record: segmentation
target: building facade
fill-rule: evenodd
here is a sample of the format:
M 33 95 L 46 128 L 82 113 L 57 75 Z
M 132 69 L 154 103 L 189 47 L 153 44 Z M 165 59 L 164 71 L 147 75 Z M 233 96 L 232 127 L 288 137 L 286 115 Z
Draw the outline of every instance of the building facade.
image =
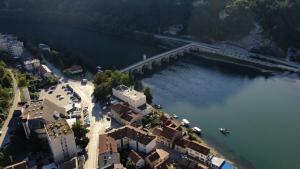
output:
M 45 125 L 48 141 L 54 160 L 57 164 L 64 162 L 68 160 L 69 160 L 77 155 L 77 150 L 75 142 L 75 138 L 72 130 L 68 124 L 65 119 L 62 119 L 52 123 Z
M 124 85 L 121 85 L 117 87 L 112 89 L 113 96 L 114 96 L 127 103 L 131 106 L 135 108 L 137 108 L 146 104 L 146 96 L 142 93 L 135 90 Z
M 108 135 L 116 140 L 117 145 L 118 149 L 131 149 L 139 153 L 146 154 L 147 154 L 155 149 L 156 145 L 156 137 L 145 132 L 141 130 L 128 125 L 111 132 Z

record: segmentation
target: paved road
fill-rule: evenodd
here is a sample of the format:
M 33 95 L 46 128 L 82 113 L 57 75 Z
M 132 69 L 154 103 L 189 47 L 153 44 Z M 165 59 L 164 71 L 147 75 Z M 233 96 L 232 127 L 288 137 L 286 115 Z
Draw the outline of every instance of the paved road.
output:
M 7 141 L 9 138 L 9 134 L 10 128 L 8 128 L 9 123 L 12 117 L 13 113 L 17 106 L 19 101 L 20 101 L 20 91 L 18 87 L 17 82 L 14 76 L 14 75 L 10 69 L 9 72 L 11 75 L 13 81 L 13 85 L 14 95 L 13 102 L 11 108 L 10 108 L 8 116 L 1 130 L 2 131 L 2 135 L 0 137 L 0 147 L 1 147 L 7 143 Z
M 99 135 L 105 133 L 105 129 L 109 127 L 110 127 L 111 123 L 109 123 L 111 122 L 106 120 L 106 117 L 104 117 L 97 121 L 91 126 L 90 135 L 89 134 L 90 141 L 88 145 L 88 156 L 87 160 L 85 164 L 85 168 L 88 169 L 97 169 L 98 167 L 98 154 L 99 148 L 98 150 L 99 139 Z

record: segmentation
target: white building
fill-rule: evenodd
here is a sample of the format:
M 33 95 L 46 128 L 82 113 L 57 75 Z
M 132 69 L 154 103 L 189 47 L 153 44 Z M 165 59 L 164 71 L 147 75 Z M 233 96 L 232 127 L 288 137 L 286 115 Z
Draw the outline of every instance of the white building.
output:
M 5 51 L 10 53 L 14 58 L 18 58 L 22 56 L 23 52 L 24 46 L 23 42 L 18 41 L 17 38 L 11 35 L 4 35 L 0 34 L 0 51 Z
M 209 166 L 213 169 L 217 169 L 222 168 L 220 167 L 224 164 L 222 163 L 225 163 L 225 160 L 221 158 L 215 156 L 209 161 L 208 165 L 209 163 Z
M 113 95 L 123 101 L 128 103 L 131 106 L 135 108 L 139 107 L 146 104 L 146 96 L 142 93 L 135 90 L 124 85 L 121 85 L 117 87 L 112 89 Z
M 16 42 L 12 42 L 9 46 L 9 52 L 13 57 L 17 58 L 21 57 L 21 56 L 23 53 L 23 49 L 24 47 L 23 42 L 15 41 Z
M 24 61 L 24 65 L 25 69 L 29 71 L 39 68 L 41 64 L 40 65 L 40 60 L 38 59 L 32 59 Z
M 68 160 L 69 160 L 77 155 L 77 151 L 75 141 L 74 135 L 72 130 L 69 126 L 65 119 L 64 119 L 45 125 L 45 127 L 49 144 L 54 160 L 57 164 L 64 162 Z
M 186 150 L 187 148 L 187 151 L 188 155 L 189 155 L 201 161 L 206 162 L 208 159 L 208 157 L 210 153 L 210 149 L 207 147 L 197 142 L 193 141 L 188 144 Z
M 52 76 L 52 72 L 46 65 L 42 64 L 41 65 L 39 68 L 39 74 L 44 77 L 48 77 L 47 78 Z

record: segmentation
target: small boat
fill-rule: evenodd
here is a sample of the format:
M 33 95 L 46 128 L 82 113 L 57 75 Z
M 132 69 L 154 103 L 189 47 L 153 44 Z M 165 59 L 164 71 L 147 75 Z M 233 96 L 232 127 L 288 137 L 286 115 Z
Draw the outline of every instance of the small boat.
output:
M 230 134 L 230 130 L 225 128 L 219 128 L 219 130 L 221 133 L 225 135 Z
M 188 127 L 190 123 L 187 119 L 183 119 L 182 122 L 183 125 L 187 127 Z
M 177 119 L 179 117 L 175 114 L 173 114 L 173 118 Z
M 202 130 L 201 129 L 197 127 L 193 127 L 192 130 L 193 132 L 197 134 L 201 134 Z
M 154 108 L 158 109 L 162 109 L 162 107 L 159 103 L 158 105 L 156 104 L 155 103 Z

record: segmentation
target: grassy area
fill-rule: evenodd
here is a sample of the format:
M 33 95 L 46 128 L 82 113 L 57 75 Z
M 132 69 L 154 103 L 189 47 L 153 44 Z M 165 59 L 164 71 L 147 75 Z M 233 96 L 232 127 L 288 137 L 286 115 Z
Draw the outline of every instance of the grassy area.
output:
M 9 109 L 13 95 L 12 82 L 13 84 L 12 79 L 8 70 L 8 69 L 5 64 L 1 61 L 0 62 L 0 128 L 1 128 L 4 122 L 7 117 Z

